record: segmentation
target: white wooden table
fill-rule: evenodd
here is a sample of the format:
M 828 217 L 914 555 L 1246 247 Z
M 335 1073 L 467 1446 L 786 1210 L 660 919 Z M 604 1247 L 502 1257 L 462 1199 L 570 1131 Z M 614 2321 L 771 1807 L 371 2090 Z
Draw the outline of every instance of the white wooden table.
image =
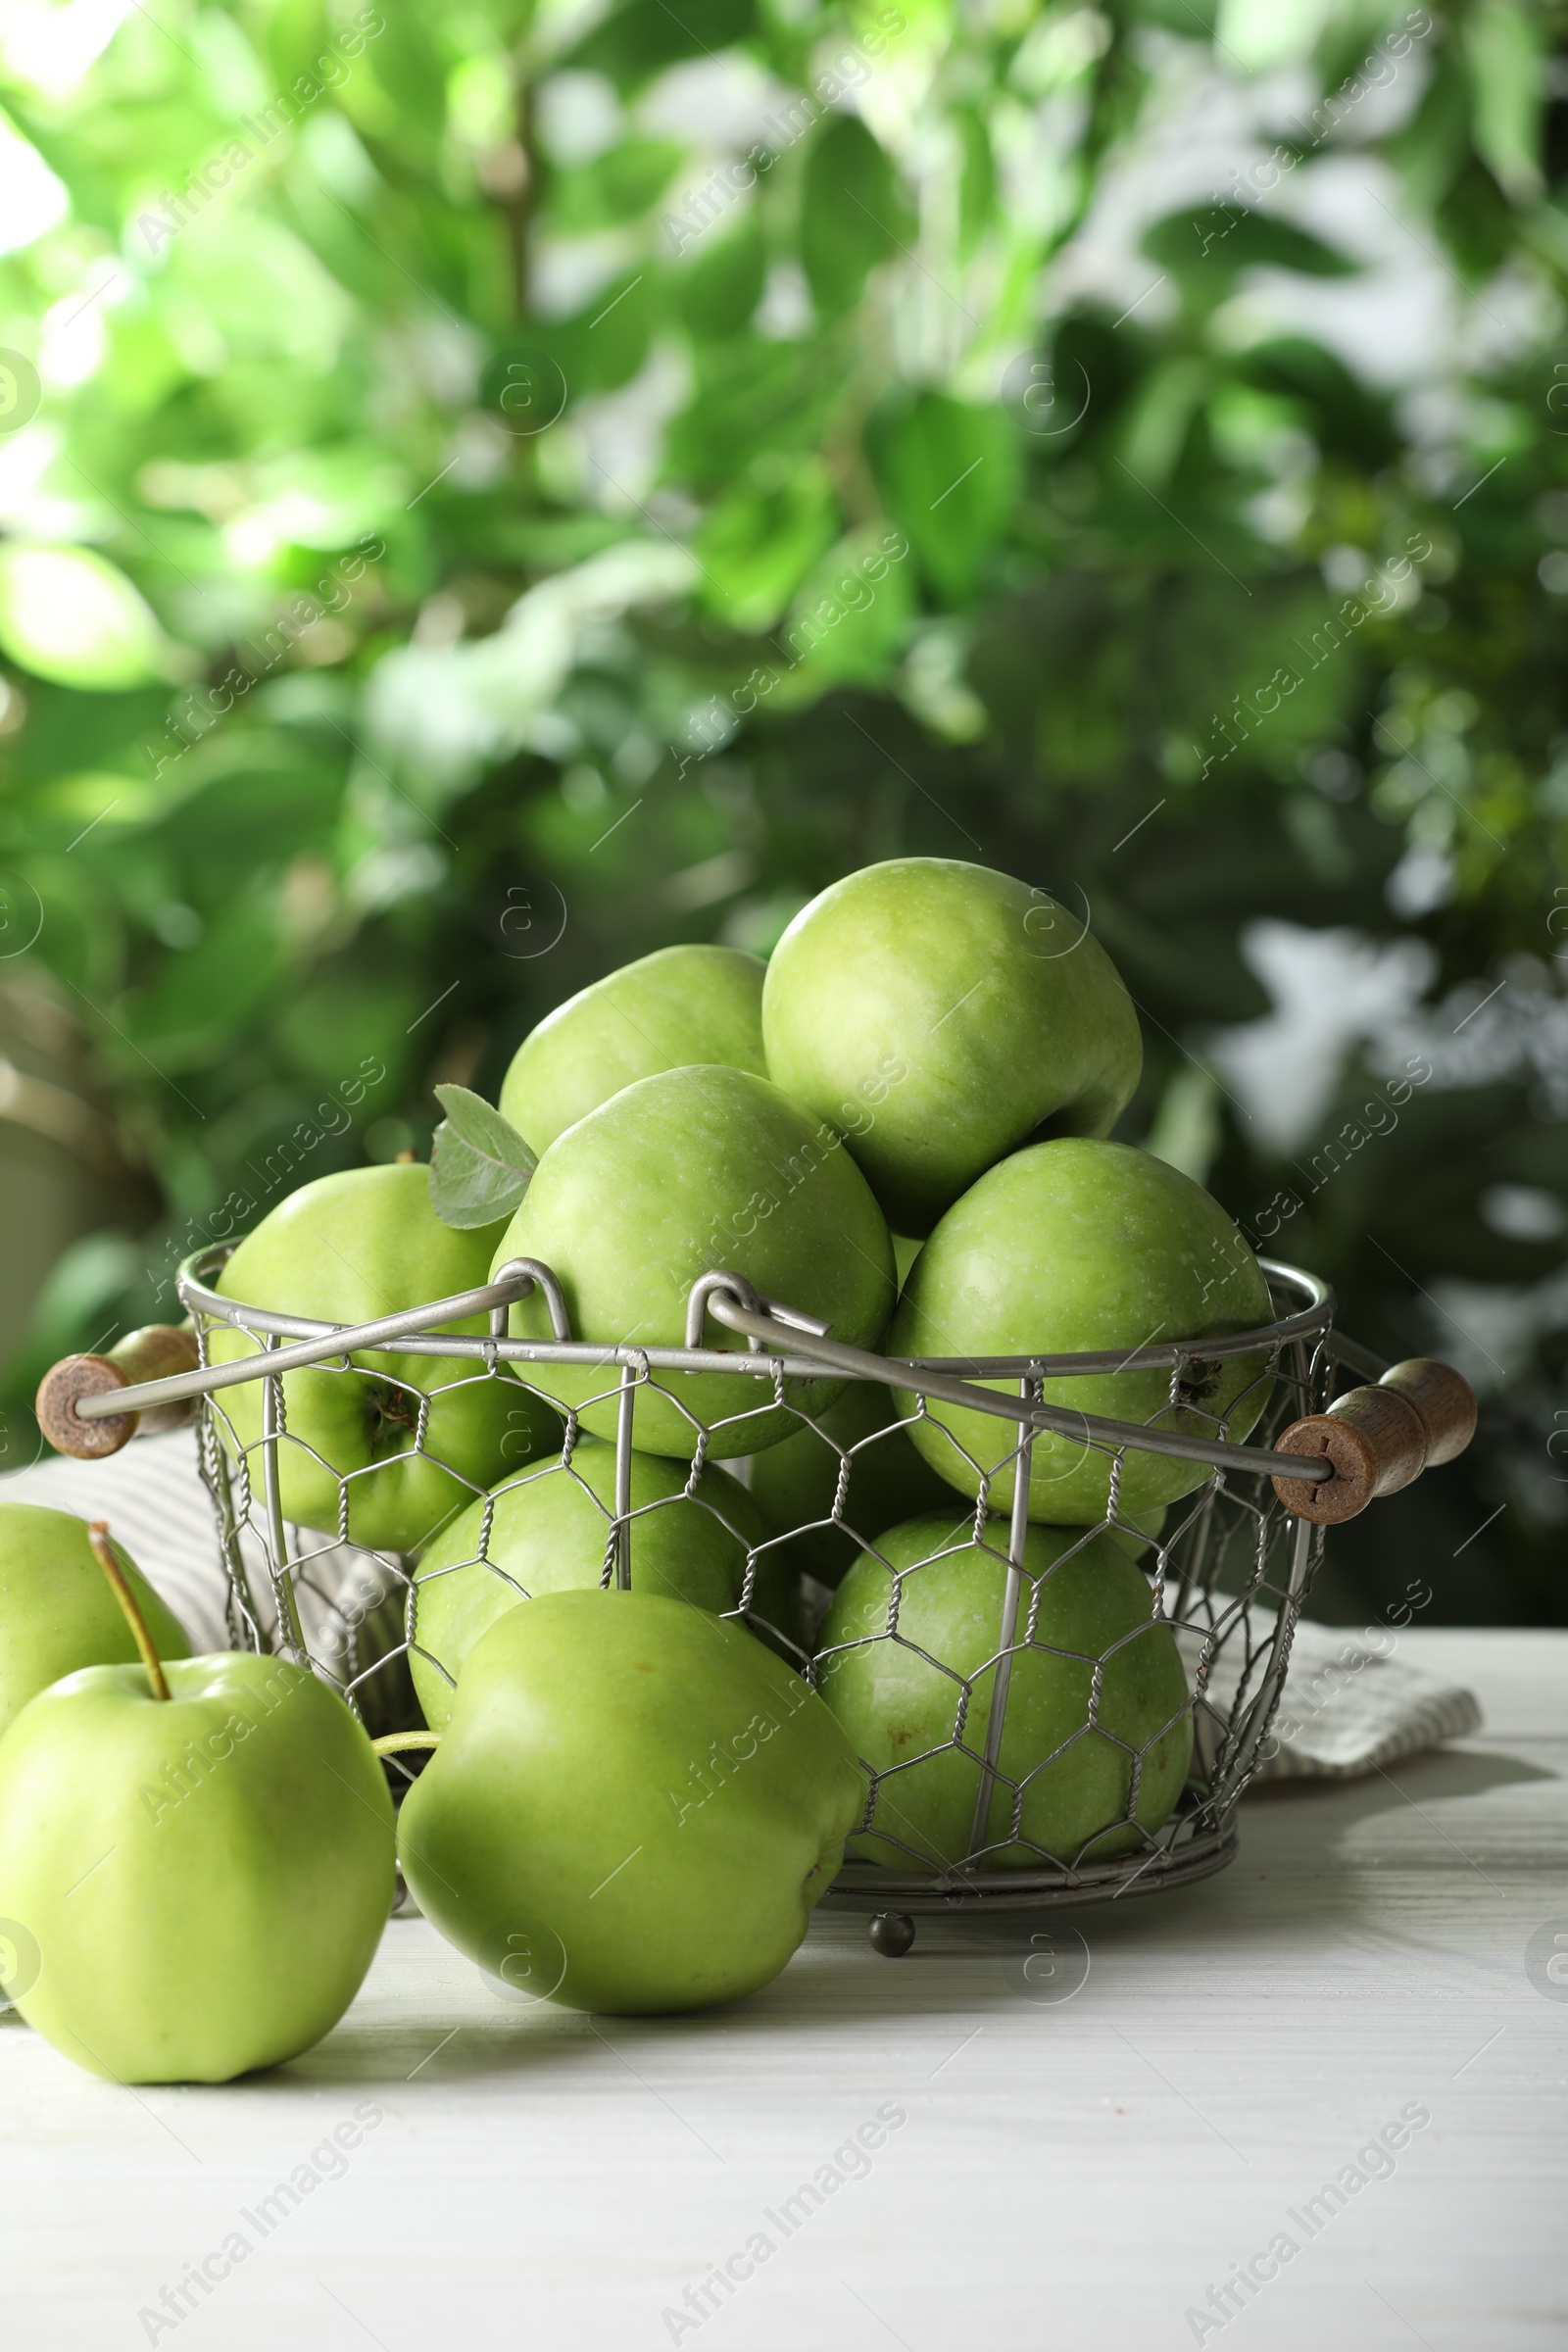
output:
M 1300 2352 L 1532 2352 L 1568 2343 L 1567 1981 L 1555 1986 L 1544 1964 L 1555 1921 L 1568 1955 L 1568 1634 L 1409 1632 L 1404 1655 L 1470 1678 L 1488 1715 L 1477 1739 L 1355 1785 L 1260 1790 L 1244 1806 L 1242 1858 L 1219 1880 L 1141 1904 L 1072 1914 L 1088 1944 L 1058 1928 L 1053 1976 L 1026 1924 L 926 1926 L 907 1959 L 877 1959 L 853 1915 L 820 1915 L 802 1953 L 769 1991 L 735 2009 L 668 2024 L 591 2020 L 495 1990 L 419 1920 L 391 1922 L 367 1986 L 339 2030 L 295 2066 L 234 2086 L 127 2091 L 81 2075 L 12 2018 L 0 2022 L 0 2273 L 5 2343 L 25 2352 L 174 2343 L 183 2351 L 427 2352 L 622 2352 L 701 2341 L 702 2352 L 1154 2351 L 1198 2342 Z M 1212 2304 L 1209 2292 L 1251 2263 L 1252 2288 Z M 1386 2125 L 1397 2146 L 1343 2178 Z M 204 2259 L 216 2283 L 183 2289 L 178 2280 Z

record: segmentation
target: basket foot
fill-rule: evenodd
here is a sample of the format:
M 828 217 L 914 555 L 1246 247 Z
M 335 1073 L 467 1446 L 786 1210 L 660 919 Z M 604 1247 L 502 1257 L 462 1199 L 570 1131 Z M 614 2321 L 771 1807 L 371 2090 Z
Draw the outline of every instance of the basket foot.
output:
M 910 1916 L 895 1912 L 883 1912 L 873 1916 L 868 1925 L 868 1938 L 873 1950 L 890 1959 L 904 1956 L 909 1951 L 915 1941 L 915 1924 Z

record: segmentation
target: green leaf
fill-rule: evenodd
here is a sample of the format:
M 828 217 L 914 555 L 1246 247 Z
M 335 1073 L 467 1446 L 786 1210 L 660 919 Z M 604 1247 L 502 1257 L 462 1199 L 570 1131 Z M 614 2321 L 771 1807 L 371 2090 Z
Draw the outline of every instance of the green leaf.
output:
M 80 548 L 14 543 L 0 549 L 0 648 L 24 669 L 57 683 L 94 691 L 122 691 L 169 675 L 166 648 L 156 618 L 132 583 L 107 558 Z
M 692 402 L 671 422 L 665 441 L 665 477 L 696 488 L 727 486 L 755 459 L 782 451 L 819 448 L 849 371 L 851 359 L 843 350 L 745 337 L 701 353 Z
M 765 271 L 765 248 L 755 212 L 748 212 L 736 233 L 707 241 L 679 287 L 679 311 L 690 334 L 701 341 L 716 341 L 739 332 L 750 320 L 762 295 Z
M 760 462 L 710 512 L 696 540 L 696 552 L 713 591 L 708 600 L 716 616 L 745 633 L 768 628 L 777 620 L 808 570 L 833 542 L 839 527 L 838 504 L 827 468 L 813 456 L 792 464 L 777 457 Z
M 422 1007 L 408 976 L 384 948 L 374 958 L 363 953 L 355 965 L 341 958 L 313 974 L 274 1018 L 271 1034 L 292 1083 L 297 1073 L 310 1082 L 340 1089 L 361 1122 L 388 1108 L 387 1094 L 399 1095 L 411 1054 L 409 1027 Z
M 271 906 L 262 891 L 222 904 L 192 946 L 181 947 L 162 959 L 155 982 L 136 1003 L 127 1040 L 133 1053 L 145 1044 L 159 1069 L 206 1069 L 226 1047 L 231 1051 L 256 1020 L 286 967 L 287 959 Z M 114 1052 L 115 1039 L 106 1040 L 105 1052 Z
M 858 116 L 836 115 L 815 140 L 806 159 L 802 198 L 801 258 L 816 308 L 825 317 L 840 315 L 857 303 L 869 270 L 894 252 L 908 229 L 888 158 Z
M 1200 298 L 1206 283 L 1210 305 L 1229 296 L 1232 278 L 1245 268 L 1270 267 L 1316 276 L 1343 276 L 1355 273 L 1360 265 L 1322 240 L 1288 221 L 1252 210 L 1221 204 L 1164 217 L 1150 228 L 1143 239 L 1144 250 L 1157 265 L 1185 279 L 1187 296 Z
M 339 789 L 327 764 L 304 756 L 285 738 L 236 733 L 181 755 L 172 730 L 154 742 L 158 756 L 169 755 L 157 780 L 173 799 L 182 783 L 197 788 L 178 798 L 167 820 L 169 842 L 187 876 L 190 891 L 205 894 L 225 890 L 257 868 L 282 862 L 302 848 L 326 846 L 336 819 Z
M 664 0 L 631 0 L 599 23 L 562 62 L 564 66 L 605 74 L 624 96 L 669 65 L 700 55 L 712 55 L 749 36 L 756 29 L 756 12 L 750 0 L 682 0 L 677 10 L 664 6 Z
M 971 406 L 933 392 L 922 392 L 909 407 L 885 413 L 868 433 L 868 450 L 892 515 L 905 529 L 931 583 L 949 600 L 963 601 L 973 592 L 986 559 L 1015 507 L 1019 481 L 1017 435 L 1004 410 Z
M 1507 196 L 1516 204 L 1531 204 L 1542 193 L 1541 125 L 1544 92 L 1539 31 L 1527 12 L 1505 0 L 1485 0 L 1465 20 L 1463 37 L 1472 94 L 1472 118 L 1474 145 Z
M 419 11 L 404 7 L 377 12 L 383 19 L 382 29 L 369 39 L 367 53 L 377 81 L 397 105 L 401 131 L 416 127 L 434 141 L 443 129 L 447 105 L 446 66 L 434 38 L 442 28 L 438 17 L 421 24 Z
M 430 1199 L 436 1214 L 449 1225 L 462 1230 L 477 1229 L 510 1216 L 521 1200 L 538 1162 L 519 1133 L 483 1098 L 462 1086 L 447 1084 L 433 1090 L 448 1116 L 435 1129 L 429 1172 Z
M 1129 471 L 1153 492 L 1163 488 L 1176 468 L 1188 439 L 1190 427 L 1211 383 L 1213 369 L 1207 360 L 1189 356 L 1169 360 L 1153 368 L 1125 410 L 1123 461 Z
M 957 248 L 960 258 L 969 259 L 997 217 L 997 174 L 988 131 L 978 113 L 966 108 L 956 113 L 955 123 L 961 149 Z
M 802 662 L 802 677 L 814 683 L 818 691 L 829 681 L 866 684 L 880 681 L 907 632 L 915 597 L 906 538 L 898 530 L 877 522 L 844 537 L 814 568 L 797 599 L 784 641 Z
M 1471 79 L 1458 42 L 1447 41 L 1436 52 L 1427 85 L 1408 122 L 1389 141 L 1386 153 L 1399 179 L 1407 203 L 1431 215 L 1449 197 L 1473 161 L 1469 145 L 1472 93 Z
M 563 395 L 569 405 L 589 394 L 618 390 L 638 373 L 648 355 L 656 315 L 648 270 L 623 271 L 601 287 L 583 310 L 571 318 L 531 322 L 525 330 L 510 338 L 486 371 L 485 396 L 514 425 L 519 412 L 518 404 L 501 401 L 515 363 L 527 364 L 542 354 L 562 372 L 559 384 L 548 368 L 534 388 L 547 413 Z
M 577 235 L 613 227 L 643 216 L 663 193 L 687 154 L 683 147 L 655 138 L 630 138 L 586 165 L 559 172 L 552 185 L 549 202 L 550 225 L 560 233 Z

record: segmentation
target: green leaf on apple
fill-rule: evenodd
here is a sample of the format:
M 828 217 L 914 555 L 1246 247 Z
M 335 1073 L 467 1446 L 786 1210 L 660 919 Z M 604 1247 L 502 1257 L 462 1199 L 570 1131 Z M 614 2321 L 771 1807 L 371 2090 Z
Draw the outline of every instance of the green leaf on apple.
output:
M 447 1084 L 433 1090 L 447 1115 L 435 1130 L 429 1173 L 430 1199 L 435 1212 L 447 1225 L 464 1230 L 484 1227 L 512 1214 L 521 1200 L 537 1164 L 533 1152 L 512 1123 L 478 1095 L 459 1085 Z

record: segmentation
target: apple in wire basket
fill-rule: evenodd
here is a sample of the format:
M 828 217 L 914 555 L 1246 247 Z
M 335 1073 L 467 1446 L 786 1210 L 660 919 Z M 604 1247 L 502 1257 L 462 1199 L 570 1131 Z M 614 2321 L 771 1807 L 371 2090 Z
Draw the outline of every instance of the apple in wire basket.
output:
M 415 1575 L 410 1668 L 427 1724 L 439 1731 L 451 1720 L 459 1676 L 475 1644 L 495 1618 L 545 1593 L 595 1588 L 603 1582 L 615 1496 L 615 1450 L 591 1441 L 577 1443 L 568 1459 L 532 1465 L 457 1517 L 422 1555 Z M 746 1608 L 754 1632 L 804 1658 L 804 1636 L 791 1580 L 777 1548 L 763 1549 L 770 1532 L 746 1489 L 717 1465 L 706 1466 L 692 1489 L 689 1465 L 634 1451 L 630 1460 L 628 1547 L 632 1591 L 664 1595 L 718 1614 Z
M 607 1347 L 683 1347 L 689 1291 L 699 1276 L 718 1267 L 742 1275 L 759 1293 L 815 1316 L 849 1346 L 875 1347 L 893 1308 L 895 1261 L 886 1222 L 840 1136 L 765 1080 L 729 1066 L 703 1065 L 661 1072 L 629 1086 L 562 1134 L 545 1152 L 494 1254 L 497 1266 L 517 1255 L 544 1261 L 560 1278 L 575 1338 Z M 702 1343 L 736 1354 L 737 1372 L 658 1372 L 635 1396 L 635 1443 L 641 1449 L 690 1460 L 706 1426 L 708 1458 L 726 1459 L 775 1444 L 798 1426 L 792 1403 L 812 1411 L 830 1403 L 844 1384 L 833 1376 L 790 1378 L 780 1404 L 769 1379 L 745 1370 L 745 1342 L 710 1321 Z M 612 1366 L 535 1363 L 530 1376 L 598 1437 L 614 1438 L 618 1410 Z M 519 1338 L 548 1339 L 546 1303 L 534 1293 L 512 1306 L 511 1331 Z
M 912 857 L 870 865 L 834 882 L 797 915 L 773 952 L 764 987 L 762 1023 L 769 1078 L 819 1117 L 839 1125 L 896 1232 L 923 1236 L 987 1167 L 1038 1135 L 1106 1135 L 1134 1092 L 1143 1059 L 1137 1013 L 1109 957 L 1077 917 L 1041 891 L 987 867 L 951 859 Z
M 779 1537 L 788 1559 L 826 1588 L 836 1588 L 865 1543 L 874 1541 L 886 1528 L 924 1510 L 944 1508 L 952 1491 L 914 1448 L 888 1391 L 876 1382 L 851 1381 L 838 1400 L 810 1421 L 803 1420 L 780 1444 L 751 1459 L 750 1493 Z
M 1049 1862 L 1101 1862 L 1135 1850 L 1167 1819 L 1182 1792 L 1192 1752 L 1191 1695 L 1171 1628 L 1158 1617 L 1152 1585 L 1108 1531 L 1030 1525 L 998 1774 L 988 1808 L 980 1869 L 1042 1868 Z M 817 1688 L 875 1781 L 869 1831 L 854 1839 L 850 1855 L 906 1870 L 956 1864 L 968 1853 L 1002 1642 L 1006 1526 L 994 1520 L 985 1545 L 972 1542 L 972 1522 L 941 1512 L 883 1534 L 875 1554 L 864 1552 L 842 1583 L 820 1632 Z
M 276 1447 L 284 1518 L 318 1530 L 337 1531 L 346 1494 L 348 1540 L 368 1549 L 416 1549 L 452 1514 L 507 1471 L 559 1444 L 560 1424 L 543 1400 L 508 1374 L 490 1375 L 481 1361 L 379 1349 L 354 1356 L 352 1371 L 326 1364 L 282 1376 L 286 1433 Z M 217 1286 L 223 1296 L 258 1307 L 344 1325 L 359 1324 L 486 1284 L 500 1227 L 458 1230 L 438 1218 L 430 1204 L 426 1167 L 394 1163 L 331 1174 L 305 1185 L 277 1205 L 233 1252 Z M 260 1491 L 264 1386 L 257 1380 L 216 1393 L 219 1428 L 230 1452 L 248 1448 L 253 1486 Z M 208 1346 L 214 1362 L 257 1354 L 260 1344 L 242 1329 L 214 1324 Z M 481 1315 L 450 1328 L 482 1336 L 489 1320 Z
M 502 1086 L 498 1108 L 538 1155 L 567 1128 L 630 1083 L 667 1069 L 698 1064 L 726 1064 L 765 1078 L 761 1030 L 762 961 L 752 956 L 716 944 L 683 944 L 656 952 L 611 973 L 575 995 L 545 1017 L 519 1046 Z
M 1258 1421 L 1272 1386 L 1264 1353 L 1203 1358 L 1201 1341 L 1266 1326 L 1273 1313 L 1266 1282 L 1244 1237 L 1216 1201 L 1188 1176 L 1144 1152 L 1108 1141 L 1063 1138 L 1029 1147 L 994 1166 L 950 1209 L 912 1265 L 887 1346 L 893 1357 L 1017 1357 L 1126 1349 L 1178 1341 L 1200 1343 L 1172 1401 L 1169 1370 L 1136 1369 L 1046 1381 L 1043 1402 L 1186 1435 L 1243 1442 Z M 975 1498 L 985 1479 L 990 1511 L 1009 1509 L 1018 1431 L 1004 1420 L 934 1400 L 909 1429 L 917 1452 L 958 1492 Z M 1094 1525 L 1107 1513 L 1112 1456 L 1073 1437 L 1042 1432 L 1033 1440 L 1028 1515 L 1056 1524 Z M 1212 1474 L 1207 1463 L 1129 1448 L 1123 1459 L 1118 1515 L 1150 1512 L 1190 1493 Z M 914 1395 L 899 1391 L 901 1410 L 913 1412 Z

